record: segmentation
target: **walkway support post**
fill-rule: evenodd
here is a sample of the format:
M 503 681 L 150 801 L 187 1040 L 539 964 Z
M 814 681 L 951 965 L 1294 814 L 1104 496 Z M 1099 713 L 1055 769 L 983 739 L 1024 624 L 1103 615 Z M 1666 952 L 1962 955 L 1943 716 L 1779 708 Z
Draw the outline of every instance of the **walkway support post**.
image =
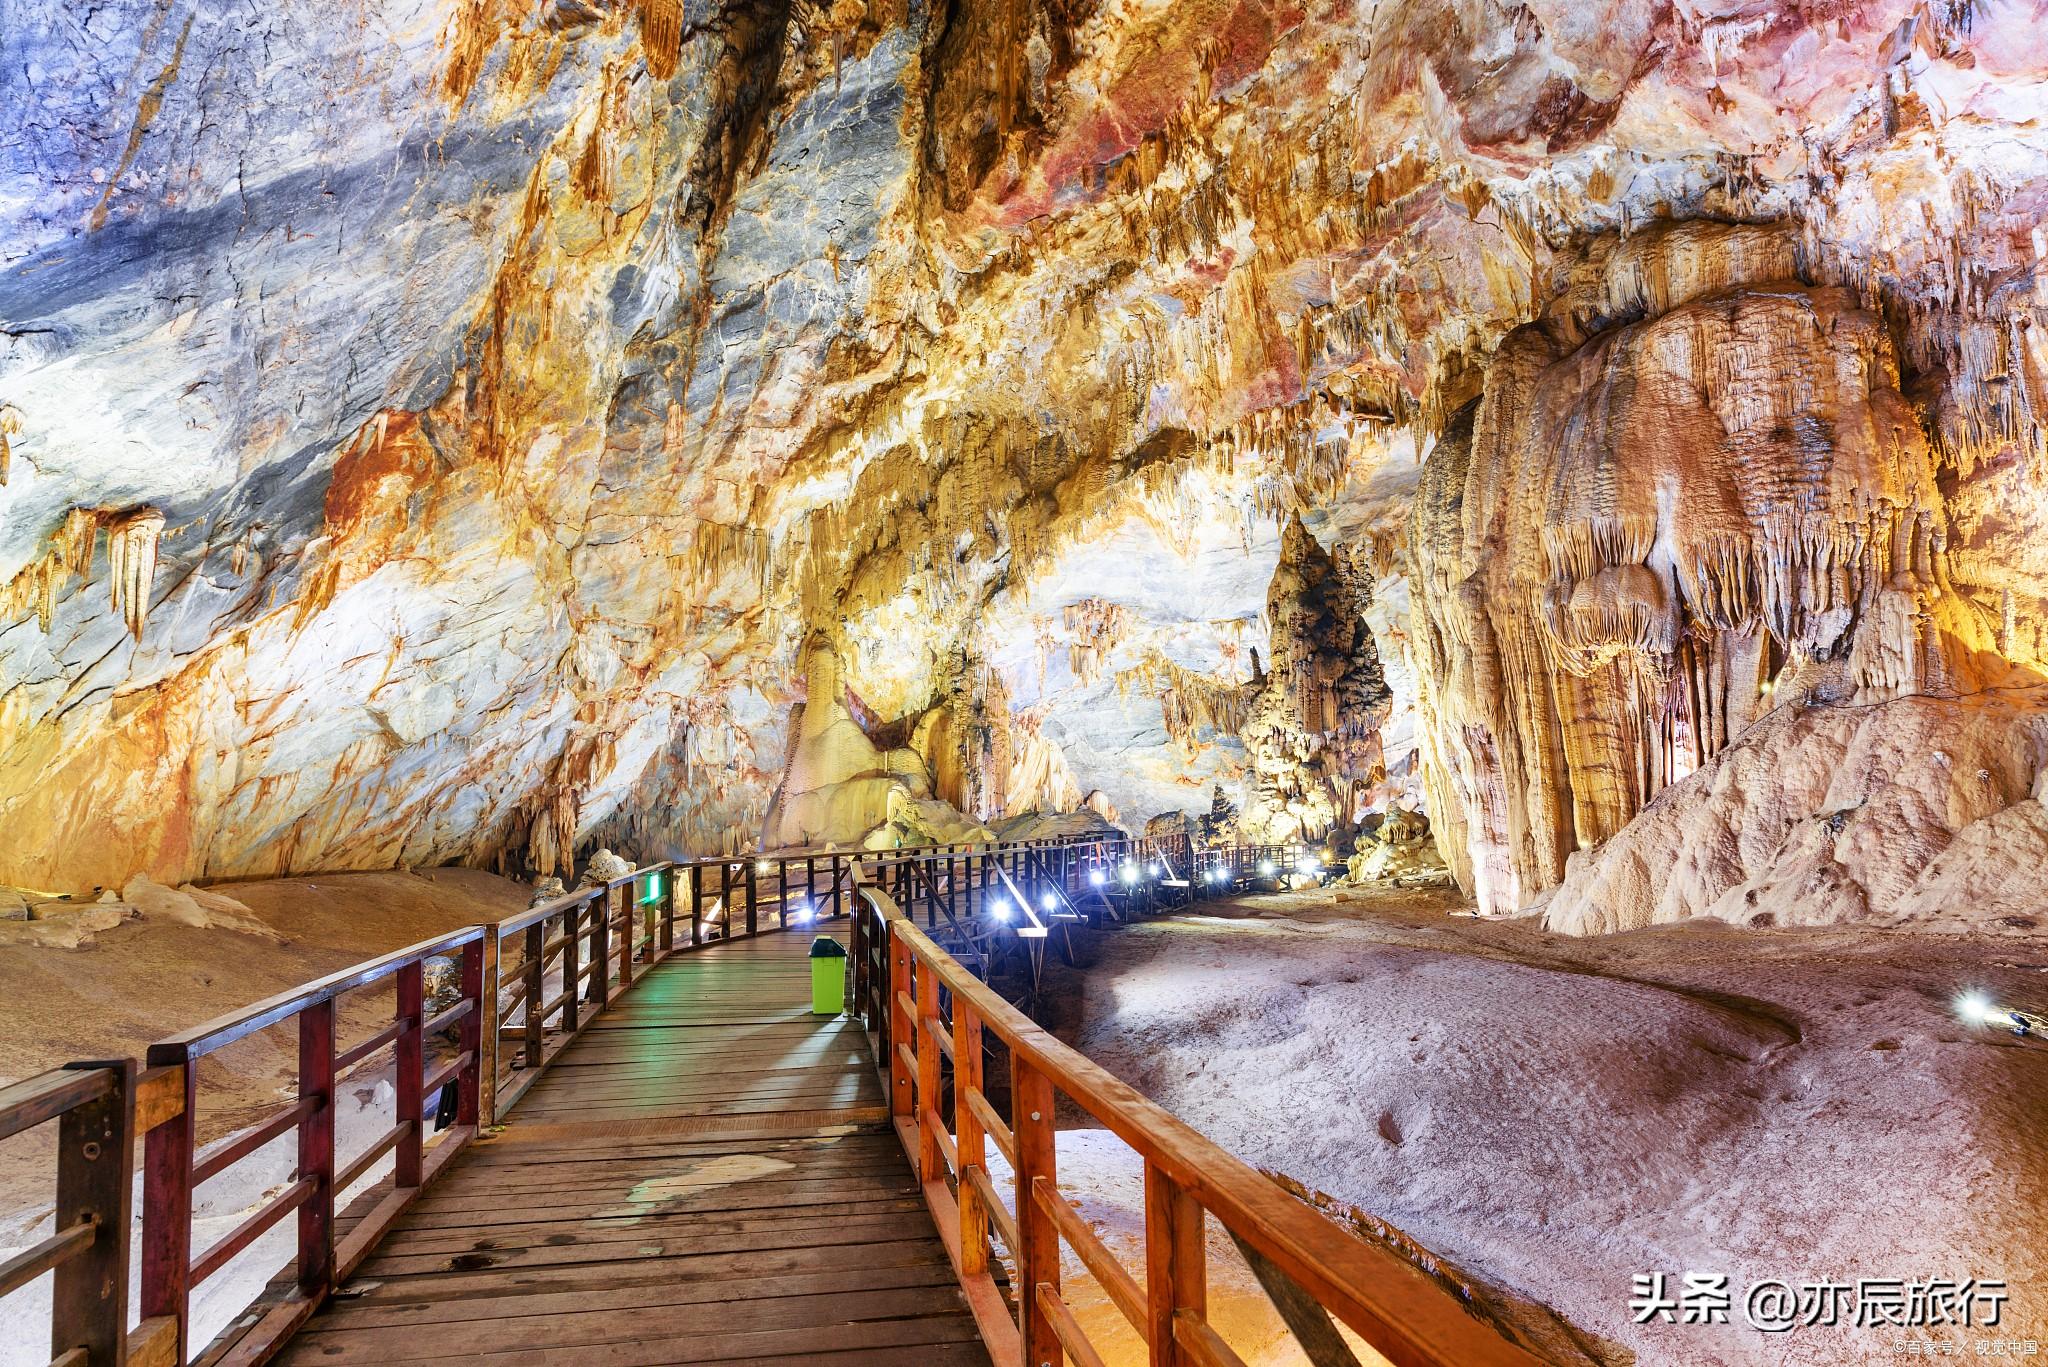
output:
M 302 1105 L 311 1104 L 298 1129 L 298 1177 L 312 1182 L 314 1187 L 298 1211 L 298 1280 L 301 1291 L 311 1300 L 322 1300 L 332 1285 L 334 1266 L 333 1224 L 335 1203 L 333 1180 L 335 1170 L 334 1043 L 335 1010 L 332 998 L 307 1006 L 299 1015 L 299 1060 L 298 1095 Z
M 1145 1238 L 1147 1258 L 1147 1333 L 1152 1367 L 1194 1367 L 1203 1360 L 1184 1340 L 1197 1327 L 1205 1325 L 1206 1285 L 1203 1208 L 1157 1164 L 1148 1160 L 1145 1169 Z
M 970 1098 L 981 1096 L 984 1079 L 981 1023 L 967 1002 L 954 1000 L 954 1110 L 958 1175 L 961 1271 L 964 1278 L 988 1272 L 988 1215 L 982 1202 L 981 1184 L 986 1182 L 986 1133 Z
M 478 1018 L 476 1071 L 478 1096 L 477 1113 L 479 1125 L 496 1124 L 498 1059 L 501 1033 L 500 1008 L 500 950 L 497 934 L 484 935 L 475 948 L 479 954 L 480 968 L 479 990 L 475 1014 Z
M 1019 1268 L 1020 1325 L 1025 1367 L 1062 1367 L 1063 1352 L 1039 1288 L 1047 1288 L 1056 1296 L 1061 1286 L 1058 1229 L 1034 1196 L 1034 1182 L 1042 1177 L 1048 1187 L 1057 1187 L 1053 1086 L 1045 1073 L 1013 1053 L 1013 1127 L 1017 1150 L 1015 1208 L 1020 1247 L 1015 1251 Z
M 83 1252 L 58 1264 L 52 1281 L 51 1356 L 58 1363 L 81 1351 L 85 1367 L 119 1367 L 125 1361 L 129 1263 L 127 1252 L 132 1197 L 135 1066 L 133 1059 L 68 1064 L 67 1071 L 108 1071 L 111 1085 L 99 1098 L 64 1112 L 59 1120 L 56 1202 L 53 1225 L 59 1233 L 90 1224 L 93 1236 Z
M 902 1122 L 913 1116 L 914 1061 L 910 1048 L 915 1024 L 911 1009 L 911 952 L 890 923 L 883 928 L 888 940 L 889 964 L 889 1029 L 887 1037 L 891 1082 L 889 1100 L 892 1119 Z

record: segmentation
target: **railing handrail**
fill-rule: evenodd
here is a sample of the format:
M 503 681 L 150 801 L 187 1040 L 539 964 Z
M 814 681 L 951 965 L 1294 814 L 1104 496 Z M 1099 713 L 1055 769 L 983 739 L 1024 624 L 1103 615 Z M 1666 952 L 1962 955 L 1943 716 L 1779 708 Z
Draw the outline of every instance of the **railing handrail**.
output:
M 1077 1051 L 1050 1035 L 959 964 L 908 917 L 881 888 L 863 884 L 856 891 L 952 995 L 957 1012 L 962 1003 L 1028 1067 L 1034 1069 L 1214 1214 L 1232 1233 L 1270 1260 L 1315 1299 L 1397 1364 L 1458 1364 L 1462 1367 L 1532 1367 L 1540 1361 L 1461 1308 L 1443 1287 L 1411 1263 L 1390 1251 L 1374 1247 L 1290 1195 L 1266 1177 Z
M 660 861 L 656 863 L 635 868 L 627 874 L 600 884 L 579 887 L 545 903 L 535 905 L 510 917 L 489 923 L 500 940 L 565 911 L 605 896 L 619 887 L 634 884 L 643 877 L 690 866 L 689 861 Z
M 150 1044 L 145 1070 L 130 1060 L 83 1063 L 0 1088 L 0 1138 L 56 1118 L 70 1129 L 119 1122 L 127 1136 L 114 1148 L 129 1162 L 131 1140 L 144 1139 L 147 1201 L 141 1241 L 143 1326 L 127 1339 L 155 1363 L 187 1361 L 191 1290 L 289 1216 L 299 1223 L 298 1291 L 233 1328 L 241 1345 L 281 1343 L 364 1257 L 415 1196 L 499 1113 L 499 1038 L 524 1041 L 515 1069 L 530 1070 L 525 1083 L 504 1089 L 507 1107 L 610 1001 L 674 951 L 757 931 L 757 912 L 780 905 L 781 929 L 840 912 L 843 892 L 900 865 L 964 859 L 983 876 L 956 890 L 971 905 L 977 880 L 986 889 L 991 866 L 1026 882 L 1071 883 L 1094 863 L 1161 844 L 1136 834 L 1088 832 L 1031 839 L 935 843 L 886 849 L 809 850 L 658 861 L 498 920 L 459 927 L 302 984 Z M 299 1033 L 298 1098 L 204 1151 L 199 1141 L 200 1057 L 295 1017 Z M 193 1192 L 198 1185 L 295 1131 L 301 1168 L 284 1191 L 269 1193 L 240 1225 L 194 1257 Z M 346 1162 L 335 1152 L 336 1083 L 364 1060 L 389 1053 L 396 1086 L 396 1125 Z M 385 1028 L 344 1047 L 335 1037 L 343 994 L 387 980 L 395 983 L 395 1007 Z M 424 961 L 446 956 L 461 964 L 458 1002 L 432 1015 L 423 996 Z M 344 1236 L 337 1237 L 335 1200 L 390 1155 L 390 1177 L 360 1200 L 370 1204 Z M 111 1361 L 125 1315 L 96 1309 L 90 1367 Z M 101 1224 L 106 1244 L 92 1255 L 125 1270 L 131 1245 L 123 1215 Z M 434 1096 L 452 1101 L 441 1143 L 427 1144 Z M 668 874 L 646 899 L 621 907 L 616 890 Z M 42 1253 L 70 1260 L 83 1238 L 67 1228 Z M 700 906 L 714 881 L 728 905 L 699 924 Z M 427 1039 L 452 1027 L 458 1036 L 449 1052 L 430 1059 Z M 527 954 L 501 960 L 498 950 L 524 932 Z M 525 1010 L 523 1026 L 503 1029 L 515 1008 Z M 25 1275 L 33 1251 L 6 1264 Z M 759 887 L 764 867 L 775 870 L 774 890 Z M 124 1290 L 101 1294 L 109 1306 L 125 1301 Z M 822 893 L 813 875 L 831 875 Z
M 486 927 L 473 924 L 393 951 L 268 998 L 152 1043 L 147 1051 L 149 1064 L 176 1063 L 198 1058 L 346 992 L 382 979 L 414 962 L 446 954 L 484 937 Z
M 5 1139 L 53 1119 L 76 1107 L 98 1099 L 115 1086 L 116 1070 L 108 1065 L 95 1067 L 61 1066 L 0 1088 L 0 1139 Z

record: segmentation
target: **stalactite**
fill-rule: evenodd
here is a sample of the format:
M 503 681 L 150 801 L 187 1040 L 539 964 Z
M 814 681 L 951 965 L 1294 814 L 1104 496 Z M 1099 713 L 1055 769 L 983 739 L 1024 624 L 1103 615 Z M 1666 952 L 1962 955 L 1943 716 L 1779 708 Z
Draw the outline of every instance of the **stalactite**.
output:
M 637 0 L 641 46 L 648 71 L 657 80 L 665 81 L 675 74 L 678 67 L 684 32 L 684 7 L 680 0 Z
M 69 511 L 41 555 L 22 568 L 5 586 L 0 586 L 0 620 L 13 621 L 33 611 L 45 635 L 51 630 L 56 603 L 71 580 L 84 577 L 89 573 L 100 529 L 119 515 L 112 510 L 74 508 Z
M 159 542 L 165 523 L 165 515 L 152 507 L 128 511 L 108 523 L 109 576 L 112 608 L 122 616 L 132 636 L 139 641 L 149 610 Z
M 1773 701 L 1772 660 L 1789 661 L 1798 678 L 1830 666 L 1871 700 L 1942 682 L 1930 611 L 1946 550 L 1933 464 L 1912 426 L 1860 420 L 1901 409 L 1883 329 L 1840 297 L 1785 284 L 1790 236 L 1759 228 L 1686 225 L 1592 247 L 1552 312 L 1570 328 L 1520 331 L 1501 346 L 1487 375 L 1483 402 L 1466 408 L 1430 458 L 1412 529 L 1417 639 L 1423 643 L 1425 725 L 1440 735 L 1431 761 L 1453 769 L 1435 787 L 1454 807 L 1438 814 L 1448 838 L 1469 844 L 1455 866 L 1490 909 L 1505 909 L 1562 876 L 1564 855 L 1611 837 L 1669 784 L 1714 756 Z M 1635 373 L 1653 355 L 1661 373 L 1691 364 L 1693 383 L 1636 403 Z
M 26 425 L 21 410 L 9 404 L 0 404 L 0 487 L 6 487 L 10 476 L 12 456 L 12 439 L 20 435 Z

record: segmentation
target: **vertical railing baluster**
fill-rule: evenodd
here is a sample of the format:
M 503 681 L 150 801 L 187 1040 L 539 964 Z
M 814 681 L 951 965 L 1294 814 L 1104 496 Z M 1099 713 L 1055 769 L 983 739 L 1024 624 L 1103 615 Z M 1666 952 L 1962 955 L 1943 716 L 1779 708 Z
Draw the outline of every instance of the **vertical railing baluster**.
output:
M 831 914 L 834 919 L 844 915 L 843 890 L 843 877 L 842 856 L 835 852 L 830 858 L 831 892 Z
M 890 967 L 888 1013 L 890 1027 L 886 1043 L 891 1075 L 890 1107 L 892 1116 L 898 1118 L 913 1118 L 913 1077 L 899 1047 L 912 1039 L 913 1023 L 902 1004 L 911 991 L 910 951 L 906 943 L 886 921 L 882 929 L 887 936 Z
M 190 1352 L 189 1294 L 191 1261 L 192 1167 L 196 1144 L 196 1070 L 183 1045 L 151 1045 L 145 1062 L 150 1068 L 169 1066 L 180 1070 L 183 1098 L 178 1114 L 154 1127 L 145 1135 L 141 1314 L 145 1318 L 170 1317 L 175 1325 L 174 1364 L 187 1363 Z
M 719 938 L 730 940 L 734 932 L 734 922 L 732 866 L 730 860 L 722 860 L 719 866 L 720 879 L 719 896 L 720 921 L 721 929 Z
M 1206 1317 L 1206 1284 L 1203 1209 L 1196 1200 L 1154 1163 L 1148 1161 L 1145 1168 L 1145 1228 L 1147 1309 L 1151 1367 L 1192 1367 L 1193 1359 L 1178 1346 L 1174 1336 L 1174 1321 L 1184 1311 L 1198 1320 Z
M 298 1284 L 303 1293 L 318 1301 L 332 1287 L 334 1242 L 333 1236 L 335 1155 L 334 1050 L 335 1003 L 331 998 L 308 1005 L 299 1012 L 299 1057 L 298 1094 L 301 1102 L 313 1101 L 313 1109 L 299 1121 L 298 1177 L 314 1181 L 313 1192 L 298 1209 Z
M 659 956 L 664 958 L 672 952 L 674 947 L 674 930 L 676 915 L 676 868 L 670 868 L 663 873 L 661 886 L 659 930 Z
M 1049 1187 L 1057 1188 L 1053 1091 L 1050 1079 L 1015 1050 L 1012 1054 L 1012 1128 L 1017 1150 L 1015 1211 L 1020 1247 L 1012 1252 L 1017 1264 L 1023 1361 L 1030 1367 L 1062 1367 L 1062 1349 L 1036 1293 L 1039 1285 L 1049 1285 L 1056 1293 L 1061 1286 L 1057 1227 L 1033 1196 L 1033 1183 L 1042 1176 Z
M 477 1040 L 476 1079 L 478 1124 L 487 1126 L 495 1123 L 498 1080 L 498 1061 L 502 1033 L 501 1020 L 500 943 L 494 926 L 485 926 L 480 939 L 474 946 L 480 960 L 480 979 L 477 1000 Z
M 590 900 L 586 897 L 566 908 L 563 913 L 563 983 L 562 1028 L 565 1035 L 574 1034 L 579 1027 L 580 1011 L 578 999 L 580 987 L 579 966 L 583 913 L 590 905 Z
M 418 1188 L 423 1182 L 422 1160 L 424 1147 L 424 1003 L 422 963 L 415 961 L 402 966 L 396 974 L 396 1018 L 400 1028 L 394 1047 L 396 1117 L 403 1130 L 395 1150 L 395 1185 L 401 1188 Z M 528 1012 L 529 1067 L 539 1067 L 537 1049 L 532 1043 L 532 1020 L 539 997 L 530 997 Z M 535 991 L 536 977 L 529 969 L 529 991 Z
M 592 970 L 588 999 L 594 1007 L 593 1015 L 602 1011 L 608 1003 L 610 993 L 609 984 L 611 963 L 610 944 L 611 922 L 616 912 L 615 889 L 604 887 L 596 891 L 592 905 L 594 919 L 590 959 Z
M 646 895 L 636 897 L 636 904 L 640 909 L 640 933 L 635 952 L 636 959 L 644 965 L 651 965 L 658 955 L 657 929 L 662 882 L 662 874 L 648 875 L 652 881 Z
M 129 1263 L 128 1254 L 133 1166 L 134 1060 L 66 1064 L 72 1070 L 108 1071 L 111 1083 L 109 1094 L 64 1112 L 60 1119 L 54 1228 L 59 1233 L 85 1222 L 94 1224 L 93 1240 L 84 1250 L 58 1266 L 52 1280 L 50 1355 L 54 1361 L 77 1349 L 84 1349 L 87 1367 L 115 1367 L 124 1362 Z
M 544 960 L 547 918 L 542 919 L 525 929 L 525 949 L 526 1011 L 524 1023 L 523 1066 L 532 1069 L 540 1068 L 543 1056 L 545 988 Z
M 750 938 L 758 934 L 758 885 L 756 861 L 748 860 L 744 868 L 744 885 L 746 901 L 746 935 Z
M 779 924 L 782 929 L 787 929 L 790 918 L 790 892 L 789 865 L 787 859 L 778 859 L 776 863 L 779 918 Z
M 611 890 L 607 897 L 618 938 L 619 990 L 623 992 L 632 985 L 632 963 L 635 950 L 634 909 L 638 878 L 632 878 L 626 883 Z
M 469 1062 L 457 1075 L 457 1125 L 472 1126 L 480 1125 L 482 1116 L 482 1066 L 486 1056 L 483 1041 L 483 1029 L 486 1019 L 485 997 L 486 983 L 484 941 L 476 938 L 464 946 L 461 970 L 461 993 L 473 1005 L 459 1022 L 458 1050 L 469 1055 Z
M 970 1277 L 988 1271 L 988 1217 L 978 1188 L 969 1178 L 970 1171 L 986 1171 L 986 1147 L 984 1127 L 968 1100 L 970 1093 L 980 1094 L 984 1078 L 981 1021 L 967 1002 L 956 994 L 953 1001 L 954 1083 L 954 1126 L 958 1164 L 958 1202 L 960 1217 L 961 1276 Z
M 693 863 L 690 867 L 691 897 L 691 947 L 700 946 L 703 942 L 703 900 L 704 892 L 702 872 L 702 865 Z
M 941 1027 L 938 974 L 930 963 L 920 962 L 916 964 L 915 997 L 918 1014 L 916 1038 L 917 1083 L 918 1173 L 923 1182 L 943 1182 L 946 1176 L 937 1131 L 945 1123 L 941 1106 L 941 1068 L 943 1057 L 938 1033 Z

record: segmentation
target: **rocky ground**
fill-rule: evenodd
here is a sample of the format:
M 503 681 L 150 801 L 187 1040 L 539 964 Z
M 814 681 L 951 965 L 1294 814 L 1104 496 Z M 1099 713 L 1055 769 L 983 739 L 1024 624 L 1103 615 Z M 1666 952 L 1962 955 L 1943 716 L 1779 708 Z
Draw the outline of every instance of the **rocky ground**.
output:
M 1873 1361 L 1931 1339 L 1973 1355 L 2009 1340 L 2048 1340 L 2048 1240 L 2042 1134 L 2048 1131 L 2048 1045 L 1964 1025 L 1952 1008 L 1957 993 L 1974 988 L 2013 1005 L 2048 1005 L 2048 955 L 2037 942 L 1845 930 L 1755 930 L 1699 921 L 1588 939 L 1546 933 L 1537 921 L 1474 919 L 1451 892 L 1358 890 L 1251 898 L 1106 934 L 1060 992 L 1063 1036 L 1235 1153 L 1387 1221 L 1474 1276 L 1550 1307 L 1577 1328 L 1596 1357 L 1677 1366 Z M 1802 1327 L 1768 1337 L 1742 1325 L 1740 1294 L 1755 1281 L 2003 1278 L 2013 1293 L 1999 1330 Z M 1633 1325 L 1628 1305 L 1634 1275 L 1726 1273 L 1738 1297 L 1733 1325 Z M 1100 1131 L 1084 1131 L 1060 1147 L 1099 1224 L 1136 1238 L 1130 1163 Z M 1246 1310 L 1244 1346 L 1273 1345 L 1273 1324 Z

